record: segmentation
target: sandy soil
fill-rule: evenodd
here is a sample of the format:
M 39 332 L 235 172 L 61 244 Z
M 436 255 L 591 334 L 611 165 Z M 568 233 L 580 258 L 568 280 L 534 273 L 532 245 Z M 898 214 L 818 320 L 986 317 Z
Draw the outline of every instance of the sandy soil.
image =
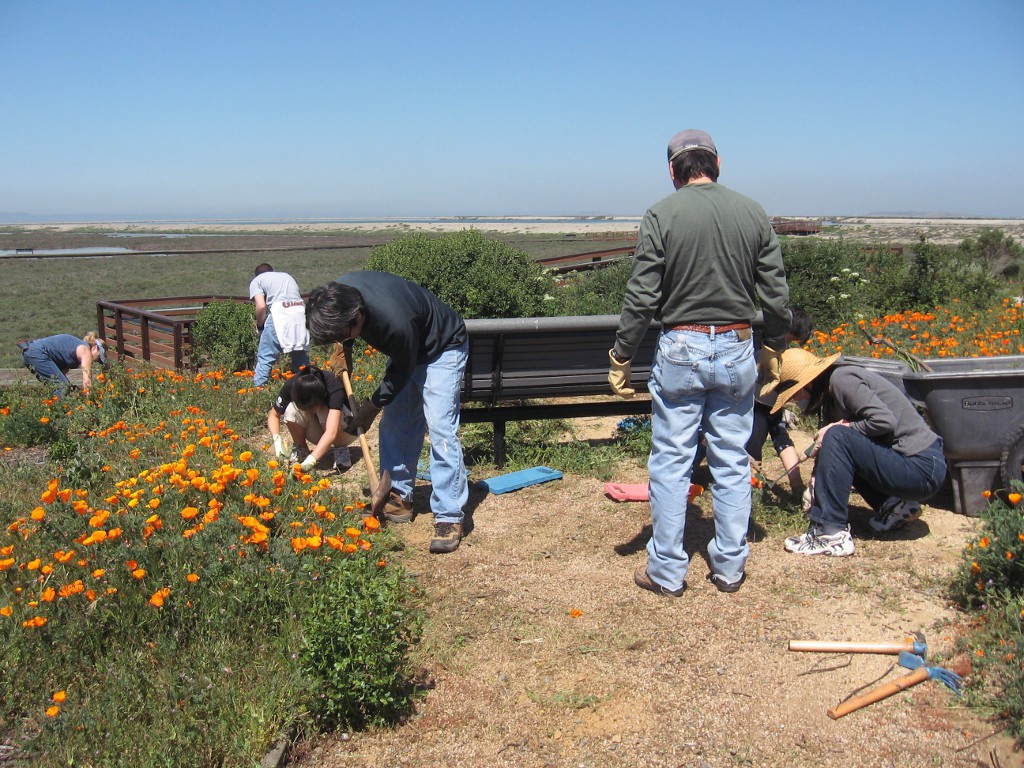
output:
M 931 661 L 970 674 L 969 661 L 950 656 L 958 616 L 942 597 L 943 588 L 977 520 L 952 513 L 951 499 L 938 498 L 918 521 L 899 532 L 873 535 L 865 522 L 867 509 L 855 510 L 856 556 L 835 560 L 786 554 L 781 540 L 795 531 L 773 531 L 770 519 L 754 520 L 748 583 L 735 595 L 718 593 L 707 581 L 707 543 L 713 534 L 710 497 L 700 497 L 689 509 L 687 539 L 692 558 L 687 591 L 681 599 L 661 598 L 633 586 L 632 570 L 646 559 L 645 544 L 650 534 L 649 504 L 612 502 L 594 477 L 570 476 L 499 496 L 474 490 L 469 504 L 475 528 L 455 554 L 434 557 L 425 552 L 432 528 L 426 483 L 417 488 L 415 521 L 396 530 L 407 547 L 400 558 L 422 588 L 428 622 L 413 661 L 424 689 L 413 716 L 393 729 L 334 736 L 295 747 L 290 762 L 300 768 L 358 766 L 691 766 L 701 768 L 728 766 L 914 766 L 997 767 L 1023 764 L 1010 741 L 959 704 L 950 692 L 932 680 L 835 721 L 825 712 L 851 694 L 904 674 L 893 656 L 789 653 L 790 639 L 896 641 L 919 629 L 926 633 Z M 578 420 L 569 439 L 601 440 L 609 438 L 615 420 Z M 617 482 L 645 482 L 645 468 L 631 461 L 622 464 Z M 765 463 L 773 478 L 781 468 L 774 457 Z M 810 442 L 809 434 L 797 433 L 798 449 Z
M 580 217 L 569 220 L 564 217 L 511 217 L 500 222 L 491 221 L 491 217 L 460 217 L 455 221 L 439 221 L 432 219 L 402 219 L 367 221 L 323 220 L 298 220 L 261 222 L 208 222 L 203 220 L 138 222 L 54 223 L 16 225 L 19 229 L 64 232 L 99 226 L 110 232 L 151 232 L 184 231 L 202 233 L 252 232 L 321 234 L 340 231 L 375 232 L 427 231 L 442 233 L 469 228 L 505 234 L 588 234 L 633 232 L 639 228 L 640 215 L 613 217 Z M 852 237 L 862 241 L 895 243 L 916 242 L 921 235 L 938 244 L 957 243 L 987 228 L 998 228 L 1020 240 L 1024 240 L 1024 219 L 997 219 L 882 217 L 812 217 L 790 216 L 795 219 L 808 218 L 830 224 L 826 237 Z

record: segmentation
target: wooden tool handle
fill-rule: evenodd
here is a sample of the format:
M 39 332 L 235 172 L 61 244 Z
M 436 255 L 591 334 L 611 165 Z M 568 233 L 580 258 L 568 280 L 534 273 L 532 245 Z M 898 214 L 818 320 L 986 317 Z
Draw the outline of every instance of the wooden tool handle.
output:
M 357 434 L 365 464 L 368 472 L 371 496 L 375 494 L 377 488 L 378 478 L 367 440 L 362 429 L 358 429 Z M 348 371 L 342 370 L 341 377 L 348 401 L 354 418 L 358 410 L 358 405 L 354 396 Z
M 852 653 L 866 653 L 897 654 L 902 651 L 914 651 L 913 642 L 882 643 L 863 642 L 823 641 L 808 641 L 790 640 L 789 645 L 789 651 Z
M 921 667 L 913 672 L 858 696 L 852 697 L 827 711 L 828 716 L 833 719 L 837 719 L 849 713 L 903 691 L 928 679 L 929 673 L 927 668 Z

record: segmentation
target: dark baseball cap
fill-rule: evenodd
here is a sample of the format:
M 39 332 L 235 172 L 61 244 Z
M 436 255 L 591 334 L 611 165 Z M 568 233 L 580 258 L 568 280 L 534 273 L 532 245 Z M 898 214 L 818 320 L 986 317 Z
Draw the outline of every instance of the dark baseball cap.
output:
M 705 150 L 717 156 L 717 149 L 710 135 L 704 131 L 693 129 L 686 129 L 673 136 L 668 145 L 668 157 L 669 163 L 683 153 L 692 150 Z

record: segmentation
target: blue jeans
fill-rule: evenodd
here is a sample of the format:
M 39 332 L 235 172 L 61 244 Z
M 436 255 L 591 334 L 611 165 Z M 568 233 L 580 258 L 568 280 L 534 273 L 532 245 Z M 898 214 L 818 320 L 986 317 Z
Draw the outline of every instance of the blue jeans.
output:
M 661 336 L 649 383 L 652 400 L 652 450 L 648 465 L 653 531 L 648 547 L 648 575 L 660 585 L 673 589 L 681 588 L 690 562 L 684 546 L 687 500 L 692 464 L 697 451 L 698 431 L 702 427 L 706 439 L 708 465 L 713 478 L 712 495 L 716 534 L 707 547 L 712 571 L 731 584 L 742 577 L 749 550 L 746 538 L 751 508 L 750 468 L 745 446 L 751 433 L 756 370 L 751 339 L 740 339 L 736 331 L 712 335 L 687 331 L 667 331 Z
M 814 498 L 809 515 L 811 521 L 831 530 L 847 526 L 851 485 L 873 509 L 877 510 L 885 499 L 892 496 L 910 500 L 925 500 L 936 493 L 945 479 L 946 471 L 942 439 L 938 438 L 928 449 L 911 456 L 906 456 L 848 427 L 834 426 L 825 433 L 815 464 L 814 475 Z
M 430 435 L 430 474 L 432 486 L 430 505 L 436 523 L 462 523 L 464 514 L 463 507 L 468 499 L 468 485 L 464 465 L 463 452 L 458 433 L 460 421 L 460 391 L 468 356 L 468 341 L 459 348 L 447 350 L 429 363 L 416 366 L 408 382 L 383 410 L 379 430 L 380 467 L 390 472 L 393 491 L 406 500 L 412 500 L 418 460 L 424 444 L 425 432 Z
M 50 357 L 38 349 L 30 345 L 22 354 L 24 365 L 35 375 L 37 379 L 45 384 L 55 385 L 56 396 L 62 399 L 71 385 L 67 376 Z
M 272 370 L 283 351 L 274 328 L 273 317 L 268 310 L 263 330 L 260 335 L 257 353 L 257 361 L 254 373 L 253 385 L 258 387 L 266 385 L 269 381 Z M 300 368 L 311 364 L 307 350 L 296 350 L 290 353 L 292 373 L 298 373 Z

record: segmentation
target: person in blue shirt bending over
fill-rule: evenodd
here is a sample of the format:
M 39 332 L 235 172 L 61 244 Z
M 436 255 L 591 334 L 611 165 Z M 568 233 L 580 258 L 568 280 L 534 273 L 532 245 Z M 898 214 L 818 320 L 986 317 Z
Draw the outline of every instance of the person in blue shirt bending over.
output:
M 82 390 L 88 391 L 92 384 L 92 364 L 97 361 L 101 364 L 106 365 L 106 354 L 105 345 L 95 332 L 90 332 L 81 338 L 68 334 L 58 334 L 29 341 L 20 341 L 16 344 L 22 351 L 23 364 L 43 383 L 55 385 L 58 397 L 62 397 L 74 388 L 67 376 L 69 370 L 81 368 L 82 374 Z

